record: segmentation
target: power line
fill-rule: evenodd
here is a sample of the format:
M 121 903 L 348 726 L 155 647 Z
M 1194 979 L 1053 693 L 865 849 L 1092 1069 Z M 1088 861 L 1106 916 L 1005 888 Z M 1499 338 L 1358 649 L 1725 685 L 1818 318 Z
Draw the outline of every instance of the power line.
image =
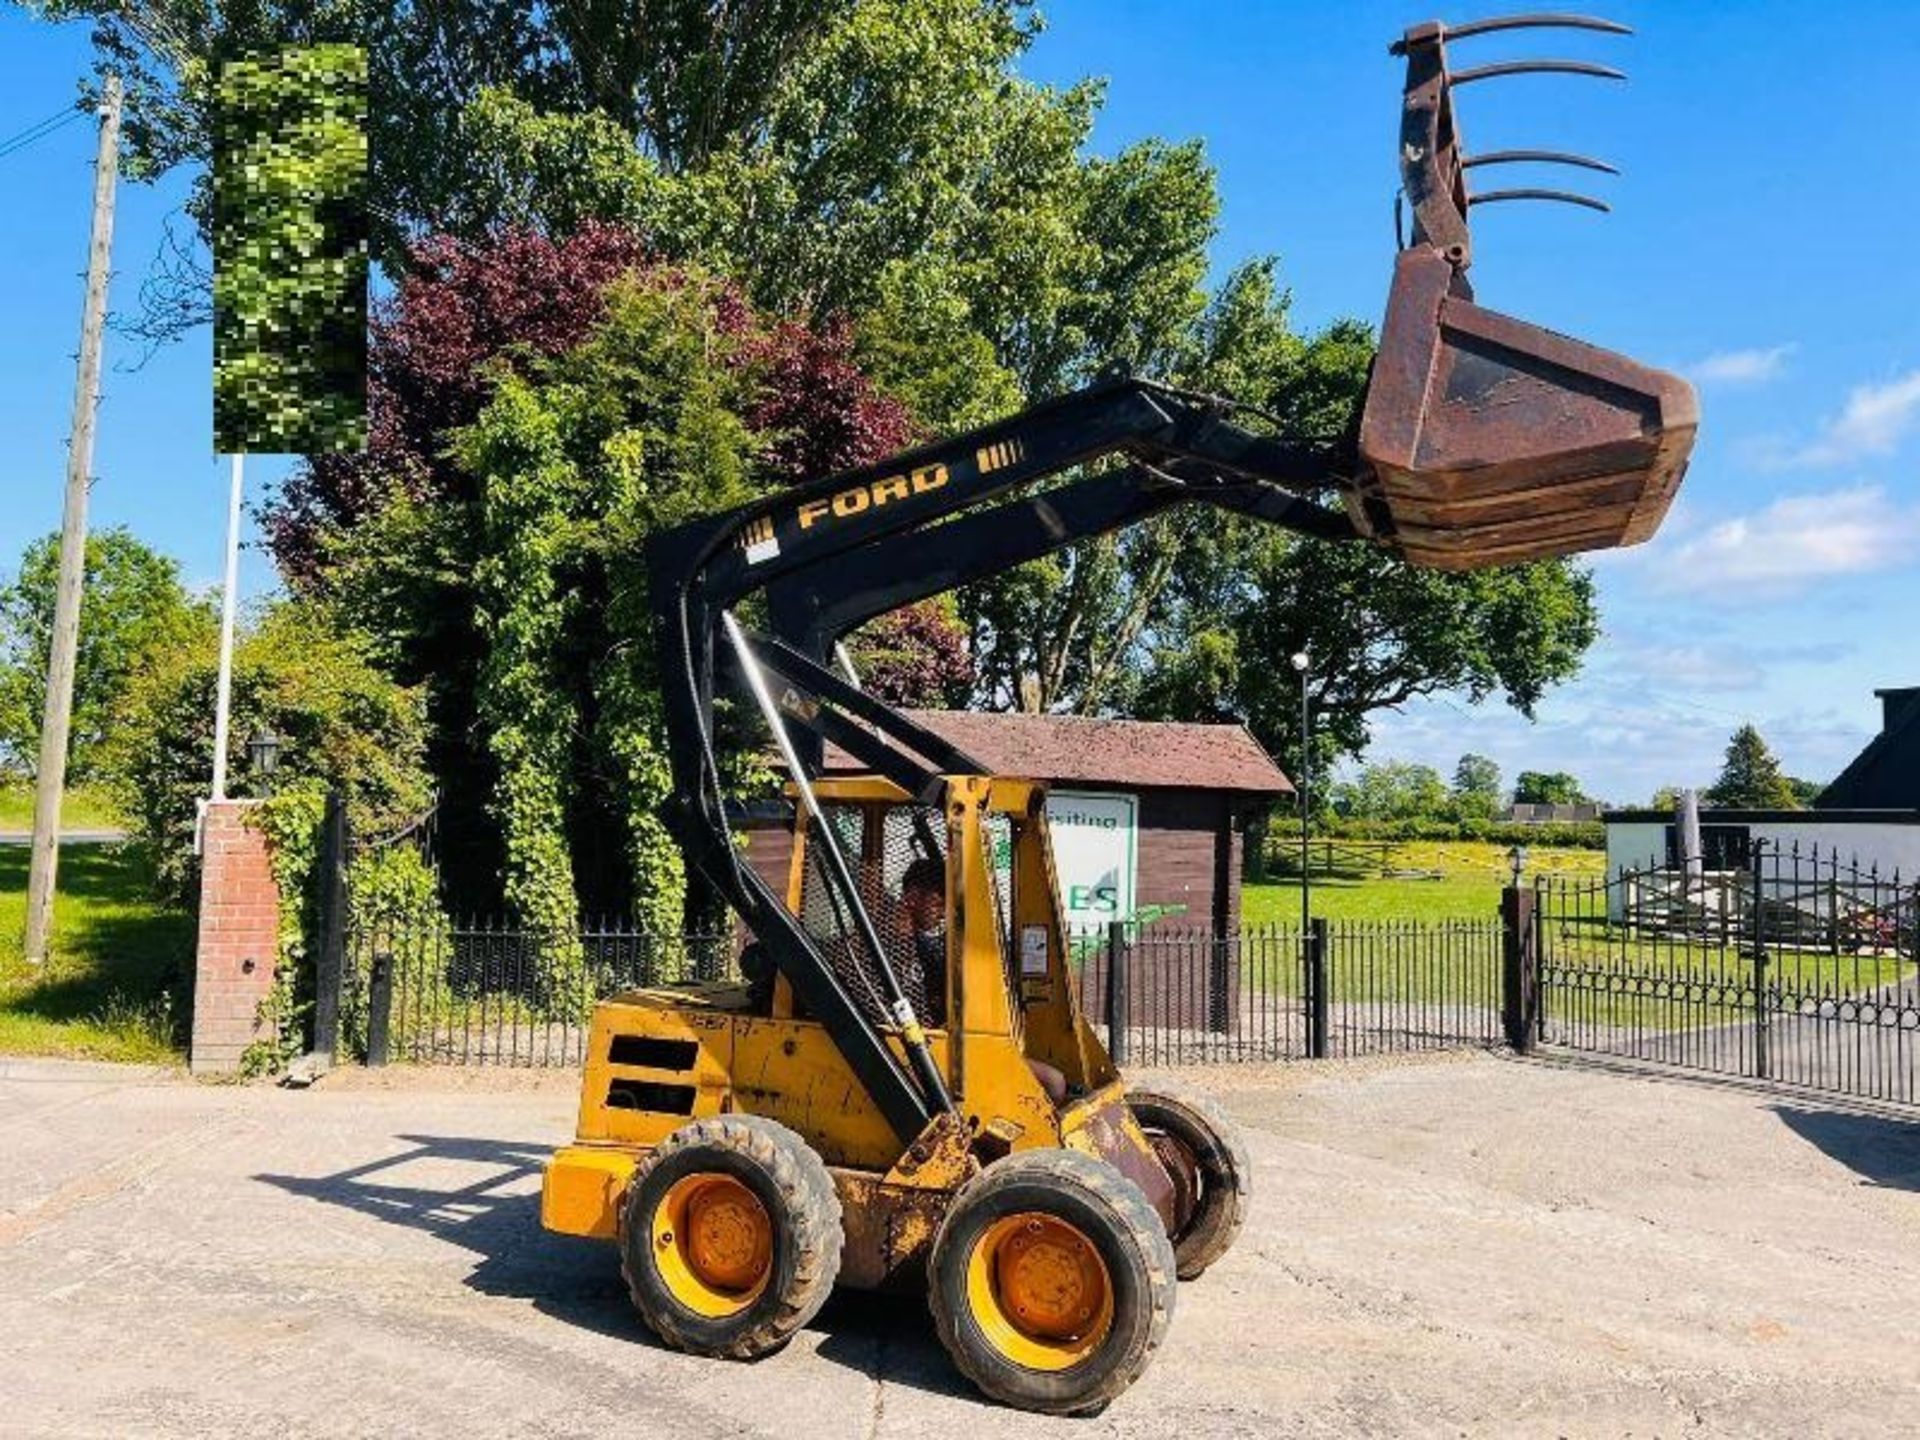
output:
M 0 158 L 48 137 L 89 112 L 73 107 L 68 107 L 0 143 Z
M 0 142 L 0 148 L 5 148 L 58 121 L 80 113 L 77 106 L 64 106 L 13 136 Z

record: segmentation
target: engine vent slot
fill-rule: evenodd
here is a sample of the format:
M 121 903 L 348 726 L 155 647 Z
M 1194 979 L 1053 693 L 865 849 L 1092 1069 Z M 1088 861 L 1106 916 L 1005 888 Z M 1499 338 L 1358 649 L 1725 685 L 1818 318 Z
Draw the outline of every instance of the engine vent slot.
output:
M 609 1050 L 609 1062 L 615 1065 L 669 1071 L 689 1071 L 695 1066 L 699 1046 L 695 1040 L 635 1035 L 614 1035 Z
M 617 1078 L 609 1084 L 605 1103 L 608 1109 L 615 1109 L 687 1115 L 692 1113 L 697 1091 L 695 1086 L 670 1084 L 622 1078 Z

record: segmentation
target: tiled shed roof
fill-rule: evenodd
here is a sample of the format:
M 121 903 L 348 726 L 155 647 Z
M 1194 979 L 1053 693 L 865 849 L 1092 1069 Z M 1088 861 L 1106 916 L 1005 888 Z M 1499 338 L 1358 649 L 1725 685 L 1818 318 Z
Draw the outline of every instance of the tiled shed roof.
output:
M 1144 721 L 1067 716 L 912 709 L 907 715 L 982 763 L 991 773 L 1070 784 L 1206 789 L 1273 795 L 1292 793 L 1291 782 L 1243 725 Z M 826 769 L 841 773 L 864 768 L 848 754 L 829 748 Z

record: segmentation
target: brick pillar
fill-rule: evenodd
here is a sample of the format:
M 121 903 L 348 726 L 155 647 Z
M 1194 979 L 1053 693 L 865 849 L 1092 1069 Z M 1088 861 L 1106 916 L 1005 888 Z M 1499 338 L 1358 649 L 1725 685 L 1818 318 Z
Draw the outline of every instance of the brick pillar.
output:
M 272 873 L 265 834 L 246 823 L 255 801 L 222 801 L 208 804 L 203 828 L 202 873 L 194 991 L 190 1068 L 196 1073 L 219 1073 L 237 1070 L 243 1050 L 258 1037 L 255 1020 L 259 1004 L 271 990 L 278 947 L 279 895 Z

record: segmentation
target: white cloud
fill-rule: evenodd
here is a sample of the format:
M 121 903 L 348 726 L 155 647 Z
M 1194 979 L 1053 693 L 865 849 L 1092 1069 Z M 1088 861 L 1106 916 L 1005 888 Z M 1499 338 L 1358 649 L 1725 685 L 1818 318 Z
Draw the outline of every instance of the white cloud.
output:
M 1920 370 L 1915 370 L 1883 384 L 1854 387 L 1839 415 L 1829 418 L 1816 440 L 1784 457 L 1784 464 L 1832 465 L 1870 456 L 1885 456 L 1894 453 L 1908 432 L 1920 424 Z
M 1700 383 L 1730 385 L 1763 383 L 1775 379 L 1784 372 L 1787 359 L 1798 348 L 1793 343 L 1772 346 L 1717 352 L 1686 368 L 1686 373 Z
M 1614 655 L 1619 665 L 1641 683 L 1652 682 L 1689 691 L 1720 692 L 1749 690 L 1760 686 L 1765 676 L 1755 656 L 1743 646 L 1720 643 L 1691 643 L 1667 645 L 1621 646 Z
M 1901 505 L 1876 486 L 1863 486 L 1827 492 L 1781 497 L 1757 512 L 1720 521 L 1649 561 L 1649 578 L 1656 589 L 1714 599 L 1745 599 L 1757 594 L 1791 594 L 1820 579 L 1871 573 L 1911 564 L 1920 539 L 1920 505 Z

